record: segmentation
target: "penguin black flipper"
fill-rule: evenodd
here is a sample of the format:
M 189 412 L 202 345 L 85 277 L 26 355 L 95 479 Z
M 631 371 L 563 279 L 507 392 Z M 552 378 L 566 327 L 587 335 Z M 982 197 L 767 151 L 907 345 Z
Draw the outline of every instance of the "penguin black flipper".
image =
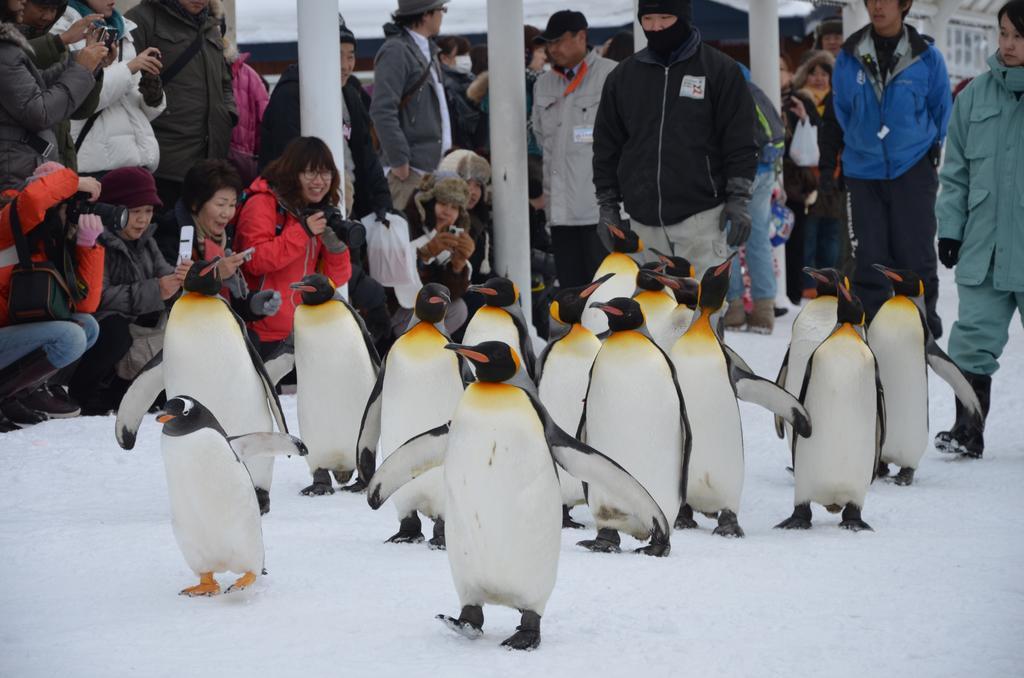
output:
M 665 548 L 658 555 L 667 555 L 670 547 L 670 526 L 662 510 L 644 487 L 618 463 L 591 447 L 578 441 L 555 424 L 537 396 L 526 391 L 543 425 L 546 439 L 554 462 L 575 478 L 586 483 L 595 483 L 603 487 L 612 489 L 632 514 L 645 521 L 651 520 L 651 544 Z
M 253 457 L 262 456 L 297 454 L 301 456 L 306 456 L 308 451 L 304 443 L 298 438 L 285 433 L 269 432 L 258 432 L 240 436 L 228 437 L 227 440 L 239 461 L 244 462 Z
M 984 419 L 980 402 L 971 386 L 964 376 L 961 370 L 941 348 L 929 334 L 926 339 L 925 354 L 927 365 L 944 381 L 952 388 L 957 399 L 966 407 L 968 412 L 973 419 L 973 424 L 979 431 L 984 429 Z
M 263 384 L 265 393 L 270 406 L 271 413 L 275 420 L 278 430 L 284 433 L 288 433 L 287 425 L 276 389 L 276 383 L 271 380 L 262 358 L 250 340 L 243 320 L 231 307 L 227 301 L 218 296 L 218 297 L 228 310 L 236 321 L 248 351 L 251 360 Z
M 788 367 L 790 352 L 788 346 L 774 384 L 783 389 L 788 376 Z M 776 415 L 774 418 L 775 428 L 777 435 L 780 439 L 784 439 L 785 435 L 785 431 L 782 417 Z
M 535 364 L 536 362 L 535 353 L 532 342 L 521 306 L 517 302 L 503 309 L 511 316 L 516 327 L 525 368 L 531 378 L 535 378 Z
M 367 488 L 367 500 L 372 509 L 377 509 L 396 491 L 404 485 L 427 471 L 443 464 L 447 445 L 450 423 L 446 423 L 414 437 L 395 450 L 377 470 Z
M 118 408 L 115 423 L 115 436 L 120 447 L 125 450 L 132 450 L 135 444 L 137 432 L 142 419 L 164 388 L 164 380 L 161 349 L 141 370 L 124 395 Z
M 555 344 L 569 334 L 572 328 L 571 326 L 563 323 L 556 323 L 553 319 L 550 325 L 548 340 L 545 346 L 537 360 L 535 367 L 534 381 L 539 386 L 542 376 L 544 367 L 551 350 Z
M 883 386 L 880 377 L 879 367 L 876 358 L 875 363 L 876 403 L 876 445 L 875 456 L 872 475 L 872 483 L 877 476 L 877 472 L 881 459 L 881 454 L 886 436 L 886 420 L 885 399 Z
M 361 421 L 357 442 L 357 462 L 358 480 L 364 484 L 368 484 L 376 471 L 376 451 L 380 436 L 383 386 L 385 377 L 386 365 L 386 360 L 381 365 L 378 371 L 375 383 L 368 398 Z
M 290 334 L 288 338 L 283 342 L 279 346 L 268 359 L 264 361 L 265 368 L 272 383 L 276 384 L 290 372 L 294 369 L 295 362 L 293 334 Z
M 354 318 L 359 326 L 369 356 L 375 370 L 379 369 L 381 364 L 381 360 L 370 334 L 362 317 L 356 309 L 345 299 L 339 293 L 335 295 L 335 300 L 343 304 Z
M 725 344 L 721 344 L 726 357 L 730 377 L 736 394 L 739 399 L 759 405 L 767 409 L 791 424 L 798 435 L 809 437 L 811 433 L 811 425 L 809 415 L 803 405 L 787 391 L 776 384 L 754 374 L 739 355 Z

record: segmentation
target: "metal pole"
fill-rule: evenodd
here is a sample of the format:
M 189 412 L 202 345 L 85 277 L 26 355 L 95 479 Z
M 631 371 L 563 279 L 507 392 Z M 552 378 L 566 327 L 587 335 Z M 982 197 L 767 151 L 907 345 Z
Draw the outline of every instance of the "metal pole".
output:
M 304 0 L 296 4 L 298 35 L 297 41 L 299 61 L 301 129 L 302 135 L 320 137 L 330 148 L 339 171 L 344 177 L 344 142 L 342 124 L 341 70 L 339 40 L 339 20 L 337 0 Z M 341 205 L 346 204 L 342 195 Z
M 779 29 L 778 4 L 777 0 L 756 0 L 749 3 L 748 22 L 751 78 L 753 83 L 759 86 L 770 99 L 777 111 L 781 111 L 781 87 L 779 67 L 780 44 Z M 777 284 L 776 305 L 784 306 L 786 300 L 785 245 L 772 248 L 774 268 L 777 273 Z
M 527 170 L 525 72 L 523 34 L 521 28 L 524 24 L 522 0 L 487 0 L 490 126 L 495 252 L 497 273 L 513 280 L 520 289 L 523 311 L 529 326 L 531 316 L 531 296 Z
M 639 0 L 633 0 L 634 12 L 633 24 L 634 46 L 634 52 L 638 52 L 647 47 L 647 41 L 645 33 L 644 33 L 638 17 L 639 5 Z
M 870 19 L 862 0 L 848 0 L 842 10 L 843 30 L 844 38 L 848 38 L 852 34 L 869 23 Z

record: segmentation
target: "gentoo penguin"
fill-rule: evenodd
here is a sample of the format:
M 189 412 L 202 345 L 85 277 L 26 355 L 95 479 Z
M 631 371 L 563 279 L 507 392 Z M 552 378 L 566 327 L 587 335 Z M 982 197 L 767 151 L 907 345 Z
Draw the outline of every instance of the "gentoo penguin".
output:
M 443 323 L 451 299 L 447 286 L 431 283 L 423 287 L 416 296 L 414 317 L 406 331 L 392 346 L 379 370 L 375 384 L 365 404 L 357 445 L 359 452 L 358 469 L 360 482 L 367 483 L 375 472 L 377 449 L 386 458 L 412 436 L 450 421 L 469 377 L 467 369 L 458 355 L 445 348 L 450 340 Z M 433 469 L 402 488 L 393 498 L 400 522 L 400 530 L 386 541 L 394 543 L 416 543 L 424 541 L 418 511 L 434 520 L 433 538 L 428 542 L 432 548 L 443 548 L 445 543 L 443 474 L 441 469 Z
M 924 285 L 919 275 L 909 270 L 895 270 L 875 263 L 875 268 L 891 281 L 895 295 L 883 304 L 867 329 L 867 341 L 877 359 L 882 385 L 885 391 L 886 421 L 886 439 L 881 451 L 881 463 L 878 470 L 880 477 L 888 474 L 888 463 L 894 463 L 902 467 L 894 479 L 897 485 L 910 485 L 928 443 L 928 399 L 927 366 L 931 368 L 952 387 L 957 397 L 965 406 L 980 430 L 983 425 L 981 406 L 973 390 L 958 367 L 936 343 L 925 320 L 924 303 Z
M 229 571 L 242 575 L 226 591 L 240 590 L 249 587 L 264 570 L 264 549 L 259 508 L 248 471 L 242 463 L 255 457 L 277 454 L 306 454 L 306 448 L 300 440 L 286 434 L 261 432 L 229 438 L 211 411 L 190 395 L 170 398 L 156 420 L 162 424 L 161 448 L 166 474 L 174 535 L 188 565 L 200 578 L 200 584 L 181 590 L 181 596 L 214 595 L 221 592 L 214 573 Z
M 775 527 L 786 529 L 807 529 L 811 527 L 811 502 L 819 503 L 833 513 L 842 511 L 841 527 L 855 531 L 873 529 L 860 517 L 868 487 L 873 480 L 885 434 L 885 409 L 883 392 L 874 355 L 857 328 L 863 325 L 865 316 L 861 302 L 840 284 L 837 288 L 837 323 L 834 330 L 813 352 L 807 364 L 800 397 L 813 422 L 813 431 L 809 437 L 794 436 L 791 442 L 795 480 L 795 508 L 792 516 Z
M 837 300 L 837 285 L 841 284 L 850 289 L 849 280 L 834 268 L 818 269 L 807 267 L 802 270 L 816 281 L 817 296 L 806 303 L 795 318 L 792 326 L 790 343 L 785 354 L 775 383 L 795 396 L 799 396 L 807 361 L 814 350 L 826 339 L 836 326 Z M 792 437 L 790 428 L 781 417 L 775 417 L 776 434 L 781 438 Z
M 540 644 L 540 621 L 555 582 L 561 541 L 559 466 L 581 480 L 613 490 L 619 506 L 653 542 L 647 550 L 666 556 L 670 549 L 668 523 L 662 511 L 641 484 L 614 461 L 577 440 L 556 425 L 538 399 L 514 349 L 502 342 L 486 342 L 473 346 L 452 344 L 448 346 L 476 364 L 477 381 L 468 385 L 451 421 L 413 438 L 385 461 L 368 486 L 368 503 L 376 510 L 394 490 L 418 475 L 443 463 L 446 501 L 446 534 L 450 567 L 462 610 L 457 618 L 437 615 L 449 628 L 471 639 L 483 635 L 483 604 L 496 604 L 519 609 L 522 617 L 516 633 L 501 643 L 510 649 L 531 650 Z
M 518 354 L 523 356 L 526 370 L 529 376 L 534 377 L 535 352 L 520 302 L 520 294 L 517 286 L 511 280 L 501 277 L 493 277 L 484 284 L 470 286 L 466 292 L 480 294 L 484 297 L 485 305 L 479 308 L 468 322 L 463 337 L 464 342 L 470 344 L 480 343 L 484 341 L 502 341 L 516 347 Z
M 594 280 L 613 274 L 592 297 L 591 302 L 603 303 L 617 297 L 631 297 L 636 290 L 636 276 L 639 269 L 638 262 L 645 244 L 633 230 L 624 230 L 614 226 L 609 226 L 608 231 L 611 237 L 612 249 L 602 262 L 594 276 Z M 608 330 L 608 320 L 604 313 L 595 307 L 588 307 L 583 314 L 583 325 L 596 335 L 601 336 Z
M 670 353 L 676 372 L 691 428 L 692 440 L 685 499 L 675 523 L 677 529 L 695 528 L 694 510 L 719 519 L 713 534 L 735 537 L 745 536 L 737 520 L 744 476 L 744 458 L 742 428 L 737 398 L 756 403 L 794 422 L 800 435 L 810 435 L 810 424 L 806 410 L 793 396 L 769 381 L 753 375 L 745 362 L 721 340 L 712 328 L 711 318 L 723 307 L 728 290 L 732 256 L 723 263 L 706 271 L 700 283 L 698 297 L 699 313 L 684 335 L 674 344 Z
M 115 424 L 115 435 L 122 449 L 132 449 L 141 419 L 163 389 L 169 394 L 188 393 L 205 403 L 229 435 L 274 431 L 275 421 L 279 431 L 287 433 L 287 427 L 273 383 L 267 375 L 263 362 L 245 331 L 244 323 L 219 294 L 223 285 L 217 267 L 219 258 L 212 261 L 198 261 L 190 268 L 183 285 L 185 293 L 173 304 L 165 329 L 163 349 L 143 368 L 122 399 Z M 273 471 L 273 457 L 260 457 L 246 460 L 262 513 L 269 512 L 269 493 Z
M 581 418 L 591 366 L 601 346 L 600 340 L 581 324 L 582 314 L 590 297 L 613 274 L 607 274 L 588 285 L 560 290 L 549 308 L 552 321 L 548 342 L 540 357 L 536 375 L 539 397 L 555 423 L 564 430 L 575 431 Z M 586 501 L 581 481 L 562 473 L 559 478 L 562 491 L 563 513 L 563 528 L 582 528 L 583 524 L 573 521 L 569 513 L 570 508 Z
M 675 516 L 683 502 L 691 437 L 685 408 L 671 360 L 655 343 L 646 330 L 641 309 L 636 300 L 620 297 L 607 302 L 590 304 L 608 315 L 611 334 L 604 342 L 594 362 L 577 438 L 598 449 L 620 464 L 645 486 L 666 515 Z M 638 523 L 622 505 L 615 489 L 593 484 L 588 489 L 588 502 L 598 528 L 597 539 L 578 542 L 591 551 L 615 552 L 619 550 L 619 531 L 624 531 L 640 540 L 648 533 L 644 523 Z
M 328 277 L 321 274 L 311 274 L 289 287 L 301 293 L 301 303 L 296 309 L 293 328 L 294 357 L 297 374 L 297 407 L 300 432 L 309 450 L 306 458 L 314 483 L 300 491 L 304 495 L 334 494 L 331 472 L 342 486 L 356 470 L 358 434 L 363 410 L 375 383 L 380 359 L 359 313 L 341 297 Z M 358 481 L 342 490 L 356 492 L 364 490 L 366 486 Z

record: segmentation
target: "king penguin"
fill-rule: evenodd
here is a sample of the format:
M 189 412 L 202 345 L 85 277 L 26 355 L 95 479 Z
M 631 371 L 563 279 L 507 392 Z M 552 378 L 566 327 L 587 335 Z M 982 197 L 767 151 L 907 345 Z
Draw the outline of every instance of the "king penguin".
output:
M 592 297 L 591 301 L 595 303 L 603 303 L 618 297 L 631 297 L 636 289 L 636 276 L 639 269 L 639 261 L 645 244 L 633 230 L 624 230 L 614 226 L 609 226 L 608 231 L 611 237 L 612 249 L 602 262 L 594 276 L 594 281 L 603 278 L 609 274 L 613 274 Z M 588 307 L 583 313 L 583 325 L 599 337 L 608 331 L 608 320 L 606 315 L 596 307 Z
M 928 397 L 927 366 L 931 368 L 952 387 L 957 397 L 965 406 L 980 430 L 983 426 L 980 402 L 959 368 L 937 344 L 927 325 L 924 307 L 924 285 L 919 275 L 909 270 L 896 270 L 875 263 L 874 267 L 892 283 L 894 295 L 883 304 L 867 329 L 868 342 L 878 361 L 880 376 L 885 395 L 887 429 L 877 475 L 888 476 L 888 463 L 895 463 L 901 467 L 894 480 L 897 485 L 912 485 L 915 472 L 928 445 Z
M 611 332 L 594 361 L 577 437 L 619 463 L 646 487 L 666 515 L 675 516 L 684 500 L 691 437 L 685 408 L 671 360 L 654 342 L 647 331 L 639 304 L 633 299 L 619 297 L 602 304 L 595 302 L 590 304 L 608 315 Z M 643 539 L 648 530 L 626 511 L 613 488 L 590 485 L 587 498 L 598 529 L 597 538 L 578 542 L 581 547 L 600 552 L 618 552 L 620 540 L 619 530 Z
M 819 503 L 832 513 L 843 512 L 840 527 L 856 531 L 872 529 L 861 517 L 867 489 L 873 480 L 885 434 L 885 409 L 883 392 L 875 357 L 857 328 L 863 326 L 865 317 L 861 302 L 841 283 L 837 288 L 837 320 L 834 331 L 812 352 L 805 371 L 800 397 L 813 422 L 813 431 L 809 437 L 794 436 L 791 442 L 795 480 L 795 508 L 792 516 L 775 527 L 785 529 L 809 529 L 811 525 L 811 502 Z
M 448 287 L 431 282 L 417 293 L 413 318 L 408 329 L 392 346 L 379 370 L 373 389 L 365 404 L 358 440 L 359 458 L 358 462 L 359 480 L 366 484 L 375 472 L 377 449 L 386 458 L 412 436 L 449 421 L 463 393 L 465 381 L 469 379 L 468 368 L 459 355 L 445 348 L 450 339 L 444 328 L 444 319 L 451 300 Z M 410 482 L 395 494 L 394 501 L 400 522 L 399 531 L 386 541 L 393 543 L 417 543 L 423 541 L 419 512 L 434 520 L 433 536 L 429 543 L 432 548 L 445 548 L 443 475 L 441 469 L 433 469 Z
M 218 270 L 219 258 L 212 261 L 198 261 L 190 268 L 183 285 L 185 292 L 172 306 L 165 329 L 163 349 L 140 372 L 122 399 L 115 422 L 115 435 L 122 449 L 132 449 L 141 419 L 163 389 L 169 394 L 188 393 L 205 403 L 229 435 L 239 435 L 262 431 L 273 432 L 275 421 L 279 431 L 288 433 L 287 427 L 275 389 L 255 348 L 249 340 L 243 323 L 220 294 L 222 283 Z M 269 512 L 269 494 L 273 472 L 273 457 L 257 457 L 246 461 L 262 513 Z
M 380 360 L 360 314 L 341 297 L 328 277 L 321 274 L 312 274 L 289 286 L 301 294 L 301 304 L 296 307 L 293 326 L 295 367 L 297 375 L 297 407 L 300 433 L 310 452 L 306 458 L 314 483 L 300 491 L 304 495 L 334 494 L 331 475 L 343 486 L 357 468 L 357 443 L 362 414 L 375 382 Z M 364 491 L 365 485 L 358 481 L 342 490 L 353 492 Z
M 675 304 L 660 335 L 652 332 L 657 343 L 667 353 L 690 326 L 696 309 L 699 284 L 695 277 L 695 268 L 688 260 L 682 257 L 665 254 L 653 248 L 649 248 L 665 266 L 664 270 L 656 276 L 674 300 Z
M 665 350 L 665 345 L 671 332 L 671 318 L 678 305 L 672 293 L 666 285 L 666 278 L 661 275 L 665 266 L 662 262 L 649 262 L 641 265 L 636 277 L 636 288 L 633 298 L 640 304 L 648 331 L 657 344 Z
M 515 347 L 519 355 L 523 356 L 526 370 L 529 376 L 534 377 L 535 355 L 532 342 L 520 302 L 520 293 L 517 285 L 509 279 L 501 277 L 493 277 L 484 284 L 470 286 L 466 292 L 481 294 L 484 298 L 485 304 L 477 310 L 467 324 L 463 337 L 464 342 L 470 344 L 480 343 L 484 341 L 501 341 Z
M 590 296 L 613 275 L 608 274 L 585 286 L 560 290 L 549 308 L 552 321 L 548 342 L 540 357 L 536 374 L 539 397 L 555 423 L 564 430 L 575 431 L 581 418 L 591 366 L 601 346 L 600 340 L 581 324 L 583 312 Z M 569 512 L 572 507 L 586 502 L 583 487 L 579 480 L 562 473 L 559 478 L 562 491 L 563 515 L 563 528 L 582 528 L 583 524 L 573 521 Z
M 387 459 L 372 479 L 368 489 L 368 504 L 376 509 L 401 485 L 443 462 L 446 503 L 447 555 L 462 610 L 457 618 L 437 615 L 445 625 L 467 638 L 479 638 L 483 632 L 483 604 L 497 604 L 520 610 L 522 619 L 516 633 L 501 643 L 509 649 L 530 650 L 540 645 L 540 621 L 555 583 L 561 542 L 559 467 L 581 480 L 613 490 L 621 508 L 652 541 L 652 548 L 666 555 L 670 551 L 668 522 L 655 501 L 637 480 L 605 455 L 583 444 L 556 425 L 538 399 L 514 349 L 500 341 L 471 346 L 451 344 L 447 347 L 475 363 L 477 380 L 466 388 L 451 421 L 413 438 Z
M 167 480 L 174 536 L 188 565 L 200 579 L 200 584 L 181 590 L 181 596 L 215 595 L 221 592 L 214 573 L 230 571 L 241 575 L 226 591 L 247 589 L 264 570 L 264 550 L 259 507 L 252 489 L 252 481 L 243 462 L 262 456 L 278 454 L 306 454 L 306 448 L 300 440 L 286 434 L 262 432 L 228 438 L 212 412 L 191 396 L 177 396 L 169 399 L 156 420 L 162 424 L 161 448 Z
M 687 411 L 692 435 L 685 500 L 675 523 L 677 529 L 697 528 L 693 515 L 694 510 L 719 520 L 713 534 L 730 537 L 743 537 L 744 533 L 737 520 L 744 478 L 744 457 L 742 427 L 737 398 L 756 403 L 794 422 L 799 433 L 806 436 L 811 432 L 806 410 L 793 396 L 771 382 L 754 375 L 744 361 L 720 339 L 711 325 L 711 318 L 723 307 L 728 290 L 732 256 L 722 264 L 708 269 L 703 275 L 698 292 L 699 313 L 687 331 L 672 347 L 671 356 Z

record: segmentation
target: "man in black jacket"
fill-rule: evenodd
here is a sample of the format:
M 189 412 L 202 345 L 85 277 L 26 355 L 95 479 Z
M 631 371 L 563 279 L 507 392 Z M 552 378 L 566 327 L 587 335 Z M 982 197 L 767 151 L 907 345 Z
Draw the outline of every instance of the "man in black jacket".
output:
M 690 258 L 699 275 L 707 268 L 727 258 L 730 248 L 744 244 L 752 228 L 749 208 L 758 150 L 754 138 L 755 108 L 740 67 L 729 57 L 702 43 L 700 33 L 691 23 L 690 0 L 640 0 L 638 13 L 649 46 L 621 63 L 605 82 L 594 131 L 594 182 L 600 209 L 599 235 L 621 222 L 619 201 L 632 218 L 632 228 L 648 245 Z

